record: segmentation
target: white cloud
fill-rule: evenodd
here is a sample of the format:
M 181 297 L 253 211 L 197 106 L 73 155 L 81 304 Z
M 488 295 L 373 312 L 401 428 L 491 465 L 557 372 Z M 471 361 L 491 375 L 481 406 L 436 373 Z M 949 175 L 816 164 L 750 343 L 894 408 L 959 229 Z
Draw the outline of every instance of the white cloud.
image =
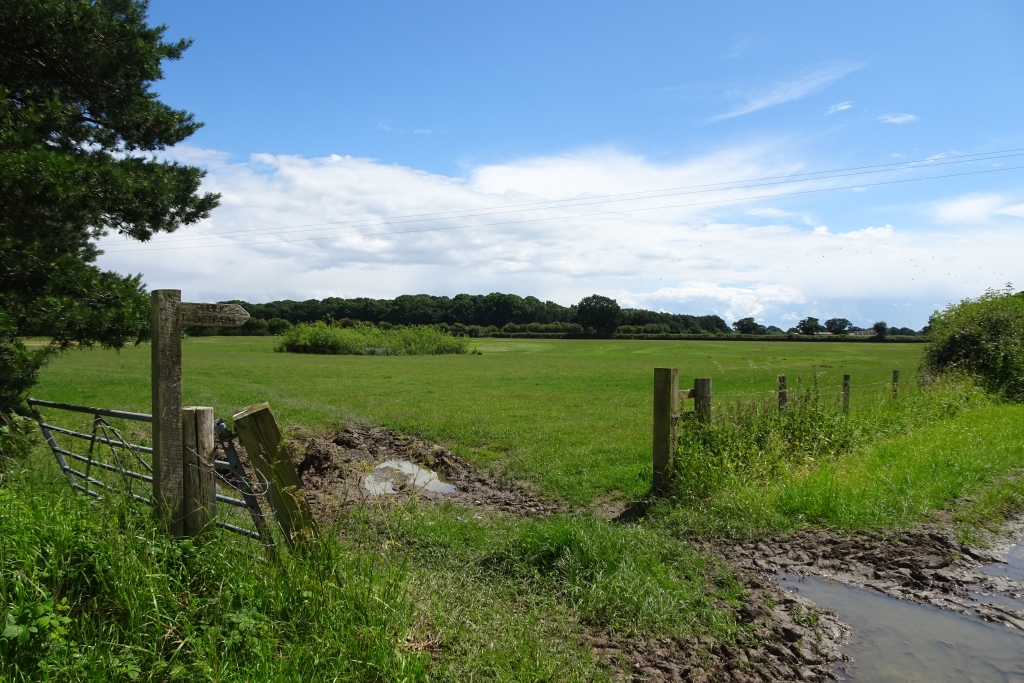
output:
M 887 113 L 879 116 L 877 119 L 883 122 L 893 124 L 902 124 L 916 121 L 918 117 L 914 114 L 902 113 Z
M 850 109 L 853 106 L 851 101 L 846 101 L 839 103 L 832 106 L 826 111 L 826 115 L 830 115 L 836 113 Z
M 1003 208 L 998 211 L 998 213 L 1008 215 L 1019 217 L 1024 217 L 1024 204 L 1016 204 L 1018 205 L 1008 206 Z
M 475 167 L 462 178 L 340 155 L 320 158 L 261 154 L 233 164 L 223 154 L 183 147 L 171 151 L 174 158 L 210 160 L 203 190 L 223 193 L 222 204 L 207 221 L 141 245 L 112 234 L 102 240 L 102 266 L 126 273 L 144 272 L 147 286 L 179 288 L 189 300 L 245 299 L 252 301 L 333 296 L 391 297 L 403 293 L 447 294 L 510 291 L 569 304 L 595 292 L 617 296 L 621 301 L 691 313 L 716 312 L 727 319 L 755 315 L 770 321 L 809 303 L 874 300 L 931 301 L 936 297 L 955 300 L 1001 284 L 1019 269 L 1016 255 L 1024 251 L 1024 234 L 1018 229 L 961 232 L 874 226 L 831 233 L 820 218 L 808 228 L 805 217 L 750 198 L 764 194 L 763 187 L 629 201 L 604 201 L 595 197 L 778 175 L 802 170 L 801 163 L 778 159 L 780 151 L 763 145 L 728 149 L 675 163 L 659 163 L 609 148 Z M 991 272 L 994 282 L 956 284 L 949 272 Z M 772 225 L 754 225 L 750 215 L 772 218 Z M 1010 212 L 1022 209 L 1004 202 L 993 205 Z M 847 307 L 841 316 L 855 319 Z
M 711 121 L 717 121 L 751 113 L 758 110 L 803 98 L 858 69 L 862 65 L 839 63 L 808 72 L 790 80 L 778 83 L 766 89 L 747 94 L 745 103 L 731 111 L 712 118 Z
M 937 220 L 948 223 L 983 223 L 988 222 L 993 214 L 999 212 L 1005 212 L 1006 202 L 1002 196 L 995 194 L 971 194 L 938 204 L 935 214 Z

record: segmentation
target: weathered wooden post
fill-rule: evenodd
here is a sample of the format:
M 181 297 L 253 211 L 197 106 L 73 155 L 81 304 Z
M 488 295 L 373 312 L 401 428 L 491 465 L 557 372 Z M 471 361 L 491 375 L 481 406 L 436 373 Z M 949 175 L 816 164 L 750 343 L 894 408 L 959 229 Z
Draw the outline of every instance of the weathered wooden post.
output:
M 780 413 L 788 408 L 788 400 L 787 377 L 786 375 L 777 375 L 777 392 L 778 406 Z
M 657 493 L 663 493 L 669 490 L 674 458 L 678 446 L 676 425 L 679 411 L 678 370 L 674 368 L 654 368 L 653 446 L 653 490 Z
M 153 496 L 157 515 L 173 537 L 181 537 L 184 533 L 185 501 L 183 487 L 183 466 L 181 384 L 181 326 L 241 326 L 249 317 L 248 313 L 238 304 L 210 304 L 182 303 L 180 290 L 154 290 L 151 294 L 151 374 L 153 445 Z
M 209 529 L 216 515 L 216 483 L 214 471 L 214 452 L 215 444 L 213 407 L 186 407 L 182 409 L 183 475 L 184 516 L 183 535 L 187 537 L 196 536 Z
M 851 375 L 847 374 L 843 376 L 843 410 L 844 414 L 849 413 L 850 403 Z
M 181 290 L 154 290 L 151 294 L 151 367 L 153 462 L 153 496 L 157 515 L 172 536 L 179 537 L 183 534 L 182 446 L 181 403 Z
M 249 406 L 233 415 L 233 423 L 253 467 L 267 479 L 269 484 L 267 494 L 287 542 L 292 546 L 313 531 L 314 523 L 301 481 L 296 470 L 289 457 L 284 440 L 268 403 L 264 402 Z
M 712 411 L 712 382 L 711 378 L 695 378 L 694 383 L 694 388 L 695 410 L 697 420 L 702 423 L 710 423 Z
M 899 388 L 900 370 L 893 370 L 892 381 L 892 392 L 893 398 L 898 398 Z

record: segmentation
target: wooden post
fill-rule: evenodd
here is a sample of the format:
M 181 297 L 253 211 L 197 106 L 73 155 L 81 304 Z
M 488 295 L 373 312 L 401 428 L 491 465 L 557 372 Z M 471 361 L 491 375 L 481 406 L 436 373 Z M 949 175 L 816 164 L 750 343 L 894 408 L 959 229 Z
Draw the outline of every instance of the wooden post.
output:
M 900 370 L 894 370 L 892 377 L 892 392 L 893 398 L 898 398 L 899 388 Z
M 216 513 L 216 485 L 214 471 L 214 422 L 213 407 L 187 407 L 182 409 L 183 475 L 184 515 L 183 535 L 187 537 L 197 536 L 205 530 L 209 530 Z
M 780 413 L 788 408 L 788 400 L 787 377 L 786 375 L 777 375 L 777 392 L 778 406 Z
M 289 457 L 284 440 L 268 403 L 264 402 L 249 406 L 233 415 L 234 427 L 253 467 L 269 481 L 268 497 L 286 539 L 290 545 L 310 534 L 314 526 L 312 516 L 301 481 Z
M 678 370 L 674 368 L 654 368 L 653 470 L 653 490 L 657 493 L 663 493 L 669 490 L 674 458 L 678 446 L 676 425 L 679 411 Z
M 711 378 L 695 378 L 694 382 L 695 406 L 696 417 L 699 422 L 706 423 L 711 423 L 712 397 L 712 382 Z
M 845 374 L 843 380 L 843 410 L 844 414 L 849 413 L 850 403 L 851 375 Z
M 152 334 L 151 367 L 153 453 L 153 496 L 157 515 L 171 536 L 180 537 L 183 533 L 183 489 L 181 399 L 181 290 L 154 290 L 151 294 L 151 330 Z

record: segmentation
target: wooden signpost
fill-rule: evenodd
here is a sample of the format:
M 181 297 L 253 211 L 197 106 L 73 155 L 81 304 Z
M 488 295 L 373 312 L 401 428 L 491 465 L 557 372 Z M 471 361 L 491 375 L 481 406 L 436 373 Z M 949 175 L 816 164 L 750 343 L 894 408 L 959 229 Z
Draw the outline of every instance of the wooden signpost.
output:
M 153 456 L 153 491 L 157 514 L 173 537 L 194 534 L 207 515 L 196 510 L 194 503 L 189 505 L 190 523 L 186 529 L 186 497 L 184 487 L 184 466 L 186 455 L 183 434 L 181 383 L 181 335 L 183 326 L 241 326 L 250 316 L 237 304 L 182 303 L 180 290 L 154 290 L 151 295 Z M 190 441 L 195 438 L 193 449 L 212 440 L 212 436 L 194 434 L 196 426 L 190 425 Z M 207 420 L 203 419 L 195 424 L 205 427 Z M 204 476 L 195 479 L 205 482 L 210 479 Z M 210 485 L 206 484 L 196 484 L 205 490 Z

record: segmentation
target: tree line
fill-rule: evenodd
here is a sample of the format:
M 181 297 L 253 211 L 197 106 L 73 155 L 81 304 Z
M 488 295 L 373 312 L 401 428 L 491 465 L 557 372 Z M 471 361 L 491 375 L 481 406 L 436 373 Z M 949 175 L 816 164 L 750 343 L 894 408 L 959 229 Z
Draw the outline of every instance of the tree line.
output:
M 393 299 L 354 298 L 348 299 L 334 297 L 301 301 L 282 300 L 259 304 L 236 300 L 251 316 L 250 328 L 280 329 L 284 323 L 296 324 L 323 321 L 331 322 L 354 321 L 393 325 L 441 325 L 498 330 L 511 326 L 507 331 L 576 332 L 578 326 L 580 334 L 610 336 L 619 326 L 636 326 L 659 325 L 664 331 L 675 334 L 727 333 L 731 331 L 725 321 L 717 315 L 696 316 L 620 307 L 614 299 L 594 294 L 569 307 L 550 301 L 542 301 L 536 297 L 494 292 L 484 295 L 459 294 L 453 297 L 420 294 L 399 296 Z

